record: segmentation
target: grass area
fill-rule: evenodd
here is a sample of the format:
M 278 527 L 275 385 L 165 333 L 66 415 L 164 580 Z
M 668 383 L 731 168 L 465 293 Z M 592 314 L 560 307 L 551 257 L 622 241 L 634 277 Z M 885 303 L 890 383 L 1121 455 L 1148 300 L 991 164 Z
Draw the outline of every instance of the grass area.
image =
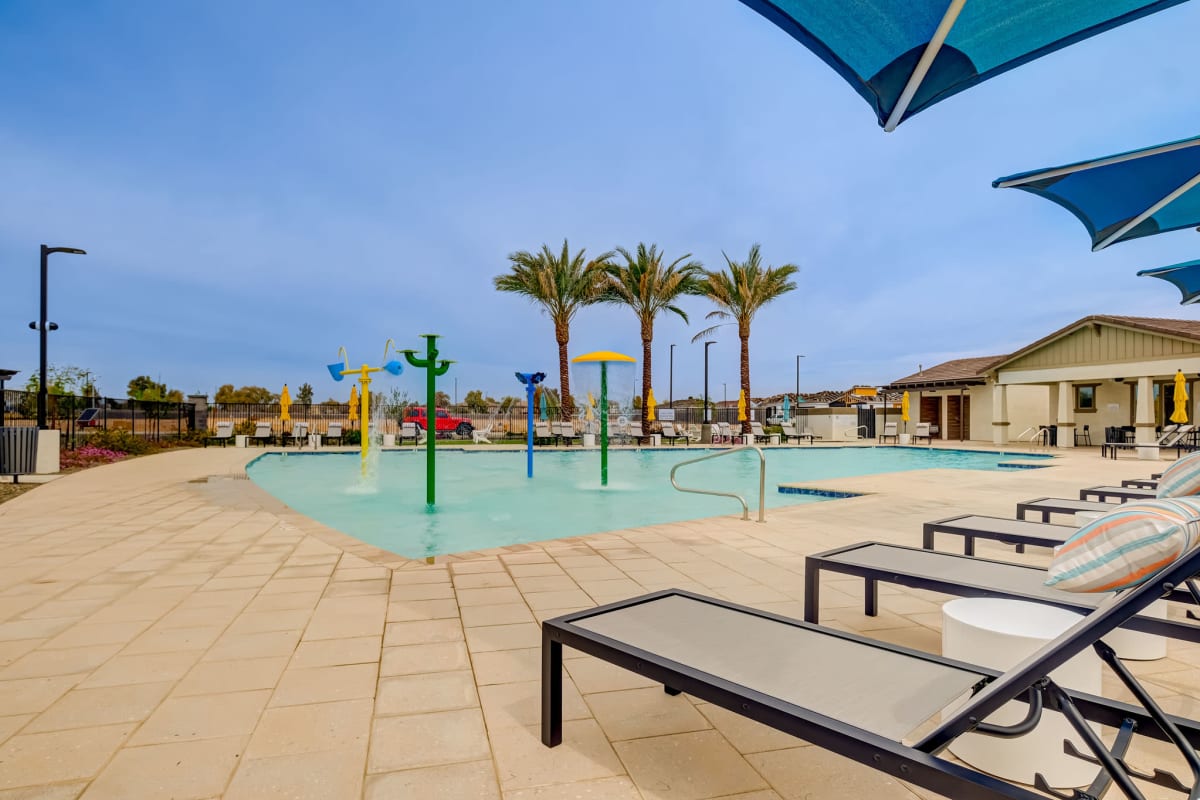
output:
M 16 497 L 34 488 L 37 484 L 22 484 L 0 483 L 0 503 L 3 503 Z

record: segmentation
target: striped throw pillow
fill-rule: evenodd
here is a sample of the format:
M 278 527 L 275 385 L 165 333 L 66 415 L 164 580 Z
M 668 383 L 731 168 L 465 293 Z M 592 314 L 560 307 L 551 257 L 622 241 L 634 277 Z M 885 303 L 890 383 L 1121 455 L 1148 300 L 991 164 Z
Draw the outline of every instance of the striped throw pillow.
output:
M 1200 495 L 1200 451 L 1180 459 L 1175 462 L 1164 471 L 1157 485 L 1157 498 L 1167 498 Z
M 1200 543 L 1200 498 L 1170 498 L 1124 504 L 1082 527 L 1078 532 L 1057 548 L 1048 570 L 1046 585 L 1072 592 L 1096 592 L 1117 591 L 1139 584 L 1176 560 Z

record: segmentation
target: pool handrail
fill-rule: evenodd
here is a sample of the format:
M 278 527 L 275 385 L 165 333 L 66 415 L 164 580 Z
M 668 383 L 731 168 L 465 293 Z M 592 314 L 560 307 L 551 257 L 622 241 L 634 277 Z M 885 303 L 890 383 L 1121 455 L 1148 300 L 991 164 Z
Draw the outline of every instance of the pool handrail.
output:
M 670 470 L 670 481 L 673 487 L 680 492 L 729 497 L 737 500 L 742 506 L 742 520 L 749 521 L 749 508 L 745 499 L 740 495 L 734 493 L 684 487 L 680 486 L 676 480 L 676 472 L 681 467 L 703 461 L 720 457 L 747 450 L 753 450 L 758 454 L 760 461 L 758 522 L 765 522 L 765 455 L 762 449 L 753 445 L 745 445 L 679 462 Z

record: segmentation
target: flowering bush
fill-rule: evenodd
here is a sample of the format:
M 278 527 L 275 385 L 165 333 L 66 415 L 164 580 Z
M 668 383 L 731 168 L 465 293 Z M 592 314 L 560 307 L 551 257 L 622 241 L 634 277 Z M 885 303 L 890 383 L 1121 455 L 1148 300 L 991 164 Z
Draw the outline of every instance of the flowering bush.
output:
M 104 448 L 86 445 L 73 451 L 63 451 L 60 457 L 60 469 L 79 469 L 117 462 L 125 458 L 127 454 Z

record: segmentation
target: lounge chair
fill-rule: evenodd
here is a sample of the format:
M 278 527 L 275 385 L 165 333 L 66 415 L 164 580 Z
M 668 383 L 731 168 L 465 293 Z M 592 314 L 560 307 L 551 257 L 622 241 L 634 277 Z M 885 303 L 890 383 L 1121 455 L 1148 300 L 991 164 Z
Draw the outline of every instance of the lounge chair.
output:
M 1041 514 L 1041 522 L 1049 522 L 1051 514 L 1062 514 L 1072 516 L 1079 512 L 1107 512 L 1116 507 L 1117 503 L 1112 503 L 1060 498 L 1041 497 L 1025 501 L 1018 502 L 1016 506 L 1016 518 L 1024 521 L 1028 512 Z
M 665 421 L 661 423 L 661 434 L 662 439 L 669 442 L 673 445 L 678 441 L 682 440 L 686 442 L 690 442 L 689 438 L 686 434 L 676 430 L 672 421 Z
M 1048 571 L 1040 567 L 876 542 L 863 542 L 808 556 L 805 560 L 805 621 L 819 623 L 819 597 L 821 572 L 830 572 L 864 578 L 865 583 L 864 614 L 875 617 L 879 609 L 878 583 L 882 582 L 964 597 L 997 597 L 1035 602 L 1086 613 L 1100 606 L 1106 594 L 1069 592 L 1045 586 Z M 1122 627 L 1191 642 L 1200 642 L 1200 626 L 1193 622 L 1146 615 L 1129 618 Z M 1197 601 L 1181 583 L 1179 588 L 1172 587 L 1166 598 L 1190 606 L 1197 606 Z
M 939 533 L 963 537 L 963 551 L 966 556 L 974 555 L 976 539 L 983 539 L 1016 546 L 1018 552 L 1023 552 L 1026 545 L 1046 547 L 1056 547 L 1079 530 L 1074 526 L 970 514 L 966 514 L 924 523 L 922 547 L 929 550 L 935 549 L 935 535 Z
M 472 431 L 472 439 L 474 444 L 484 443 L 491 444 L 489 436 L 492 432 L 495 423 L 489 422 L 486 428 L 474 429 Z
M 1084 500 L 1092 499 L 1103 502 L 1107 502 L 1111 499 L 1121 502 L 1126 502 L 1133 500 L 1154 499 L 1157 495 L 1156 489 L 1136 488 L 1121 486 L 1101 485 L 1082 489 L 1079 493 L 1079 499 Z
M 1146 444 L 1141 444 L 1134 442 L 1106 442 L 1101 445 L 1101 457 L 1108 456 L 1116 460 L 1119 450 L 1135 450 L 1142 447 L 1157 447 L 1164 448 L 1177 447 L 1182 448 L 1184 439 L 1193 432 L 1194 426 L 1190 424 L 1169 426 L 1165 429 L 1154 443 Z
M 912 438 L 913 443 L 923 439 L 929 444 L 933 443 L 932 442 L 931 423 L 921 422 L 916 425 Z
M 343 423 L 339 422 L 331 422 L 328 426 L 324 439 L 325 443 L 330 444 L 335 440 L 339 446 L 343 444 Z
M 568 420 L 557 423 L 557 429 L 554 433 L 559 441 L 568 446 L 575 440 L 582 441 L 582 436 L 575 431 L 573 422 Z M 553 424 L 551 429 L 554 430 Z
M 411 440 L 415 446 L 421 438 L 421 429 L 417 426 L 415 422 L 401 422 L 400 429 L 397 438 L 397 443 L 403 446 L 404 440 Z
M 889 422 L 884 425 L 883 430 L 879 435 L 878 440 L 881 444 L 890 438 L 894 444 L 898 444 L 898 424 L 893 422 Z
M 677 430 L 687 437 L 689 443 L 700 443 L 702 440 L 702 436 L 699 430 L 691 427 L 681 427 Z
M 210 442 L 220 442 L 221 446 L 223 447 L 233 440 L 233 422 L 229 421 L 217 422 L 215 433 L 204 438 L 204 447 L 208 446 Z
M 289 438 L 298 446 L 302 446 L 307 440 L 309 425 L 305 422 L 295 422 L 290 433 L 286 432 L 281 432 L 281 446 L 287 446 Z
M 543 421 L 535 421 L 534 426 L 534 440 L 535 444 L 557 444 L 557 437 L 555 433 L 551 428 L 550 423 Z
M 1083 742 L 1085 754 L 1101 767 L 1085 797 L 1101 797 L 1113 782 L 1130 798 L 1142 797 L 1122 759 L 1134 735 L 1170 742 L 1195 766 L 1200 723 L 1167 714 L 1101 639 L 1120 626 L 1143 627 L 1150 620 L 1135 617 L 1168 590 L 1200 571 L 1200 550 L 1195 548 L 1136 587 L 1098 599 L 1097 607 L 1053 640 L 1003 673 L 679 590 L 666 590 L 544 621 L 542 641 L 542 743 L 550 748 L 562 743 L 563 645 L 574 648 L 662 684 L 669 696 L 685 692 L 901 780 L 944 796 L 969 800 L 1045 800 L 1045 795 L 981 772 L 939 755 L 966 733 L 1015 738 L 1035 728 L 1045 707 L 1061 710 Z M 1050 676 L 1071 659 L 1092 647 L 1138 702 L 1138 706 L 1063 689 Z M 986 721 L 1007 702 L 1020 700 L 1028 704 L 1027 718 L 1017 725 L 1001 726 Z M 1119 731 L 1110 751 L 1087 722 L 1111 726 Z M 1156 772 L 1148 777 L 1155 783 L 1168 786 L 1175 777 Z M 968 694 L 970 699 L 956 708 L 947 707 Z
M 254 433 L 250 437 L 250 441 L 261 442 L 264 447 L 272 443 L 273 439 L 272 423 L 268 422 L 258 422 Z
M 1143 479 L 1123 479 L 1121 483 L 1121 487 L 1156 489 L 1158 484 L 1158 478 L 1145 478 Z
M 620 435 L 628 438 L 633 441 L 636 441 L 638 444 L 649 443 L 650 437 L 644 433 L 640 423 L 630 423 L 624 427 Z
M 760 441 L 766 442 L 769 441 L 769 434 L 766 433 L 759 421 L 752 421 L 751 423 L 750 444 L 756 444 Z

